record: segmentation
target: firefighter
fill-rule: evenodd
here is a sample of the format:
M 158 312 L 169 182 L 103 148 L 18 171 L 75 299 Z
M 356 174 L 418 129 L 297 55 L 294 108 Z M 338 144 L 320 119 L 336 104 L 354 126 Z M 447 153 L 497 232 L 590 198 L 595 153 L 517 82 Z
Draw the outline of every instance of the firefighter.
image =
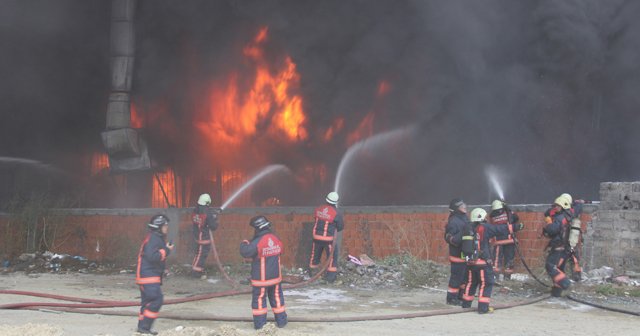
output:
M 282 278 L 280 266 L 280 256 L 283 251 L 283 244 L 271 230 L 271 224 L 265 216 L 257 216 L 250 219 L 249 225 L 255 229 L 254 236 L 251 241 L 245 240 L 240 244 L 240 254 L 245 258 L 252 258 L 251 271 L 251 284 L 253 288 L 252 302 L 253 320 L 255 329 L 260 329 L 266 324 L 267 318 L 267 313 L 266 298 L 268 297 L 270 305 L 274 313 L 277 326 L 282 329 L 287 323 L 287 315 L 285 309 L 285 304 L 281 282 Z
M 323 251 L 329 259 L 329 265 L 326 272 L 326 278 L 327 282 L 331 283 L 335 282 L 337 275 L 337 266 L 339 254 L 339 247 L 334 243 L 334 239 L 337 233 L 342 231 L 344 227 L 344 222 L 342 213 L 337 208 L 339 197 L 338 193 L 334 192 L 330 192 L 326 197 L 326 204 L 320 206 L 315 209 L 315 219 L 312 234 L 312 246 L 309 267 L 311 271 L 316 270 L 319 266 Z
M 218 226 L 217 216 L 220 210 L 211 208 L 211 199 L 210 195 L 205 193 L 199 196 L 196 207 L 195 207 L 192 215 L 193 233 L 195 244 L 194 258 L 192 264 L 192 276 L 201 279 L 206 279 L 205 268 L 205 262 L 211 248 L 211 238 L 210 233 L 216 230 Z
M 581 277 L 582 269 L 580 265 L 580 249 L 578 245 L 582 243 L 581 224 L 579 218 L 583 210 L 584 200 L 580 199 L 573 200 L 572 196 L 568 193 L 564 193 L 559 196 L 564 197 L 569 203 L 571 207 L 569 211 L 571 218 L 570 222 L 572 229 L 567 239 L 571 238 L 571 234 L 577 235 L 575 244 L 569 244 L 570 250 L 569 248 L 570 256 L 568 257 L 572 262 L 573 266 L 572 273 L 572 280 L 577 282 L 581 281 Z M 545 221 L 547 224 L 551 224 L 556 213 L 555 207 L 552 207 L 545 211 Z
M 494 277 L 489 240 L 495 237 L 512 235 L 514 231 L 523 230 L 524 224 L 520 223 L 516 224 L 507 223 L 503 224 L 491 225 L 486 222 L 487 213 L 484 209 L 478 208 L 474 208 L 470 215 L 471 224 L 467 224 L 463 230 L 461 249 L 462 255 L 467 262 L 468 267 L 467 272 L 467 281 L 462 298 L 462 308 L 470 308 L 473 301 L 476 289 L 479 289 L 478 296 L 478 313 L 483 314 L 493 312 L 493 308 L 489 307 L 492 290 L 494 282 Z
M 143 334 L 150 334 L 154 335 L 158 332 L 151 331 L 151 327 L 156 318 L 163 303 L 163 295 L 161 290 L 162 280 L 165 268 L 165 262 L 167 257 L 175 246 L 170 242 L 166 244 L 166 237 L 168 230 L 169 218 L 163 214 L 159 214 L 152 217 L 147 225 L 149 232 L 142 243 L 139 251 L 136 278 L 136 284 L 140 285 L 141 299 L 141 306 L 138 321 L 137 332 Z
M 461 258 L 461 248 L 463 228 L 469 223 L 466 213 L 467 213 L 466 205 L 462 199 L 455 198 L 449 203 L 449 217 L 446 225 L 444 238 L 449 246 L 450 275 L 446 299 L 446 303 L 450 305 L 460 305 L 462 293 L 461 289 L 466 284 L 465 277 L 467 268 L 466 261 Z
M 553 281 L 552 296 L 559 297 L 563 291 L 570 287 L 570 282 L 564 271 L 566 262 L 570 256 L 570 247 L 568 241 L 569 228 L 572 217 L 571 212 L 571 201 L 566 197 L 560 196 L 555 199 L 550 215 L 552 213 L 551 223 L 547 224 L 543 229 L 543 236 L 550 238 L 548 246 L 549 252 L 545 265 L 545 269 Z
M 513 272 L 515 253 L 515 244 L 513 236 L 509 233 L 505 235 L 497 235 L 492 243 L 493 247 L 492 255 L 494 262 L 494 273 L 497 275 L 502 273 L 505 279 L 510 279 Z M 493 200 L 491 207 L 491 212 L 489 215 L 489 223 L 495 225 L 500 225 L 514 223 L 518 223 L 519 219 L 518 215 L 508 208 L 504 201 L 500 200 Z

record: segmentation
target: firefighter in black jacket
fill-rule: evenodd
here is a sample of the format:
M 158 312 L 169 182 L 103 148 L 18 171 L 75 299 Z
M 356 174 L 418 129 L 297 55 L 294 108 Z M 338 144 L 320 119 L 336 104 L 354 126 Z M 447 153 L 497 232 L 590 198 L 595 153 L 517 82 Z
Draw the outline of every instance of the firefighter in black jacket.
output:
M 196 206 L 192 215 L 193 232 L 195 244 L 195 249 L 194 258 L 192 264 L 192 275 L 202 279 L 206 279 L 205 268 L 205 262 L 211 248 L 211 242 L 210 231 L 215 231 L 218 226 L 217 217 L 218 211 L 210 207 L 211 202 L 211 198 L 209 194 L 202 194 L 199 198 Z
M 165 268 L 165 262 L 167 257 L 173 249 L 174 245 L 165 241 L 168 230 L 169 218 L 162 214 L 153 216 L 148 224 L 149 231 L 142 244 L 138 256 L 138 260 L 136 276 L 136 284 L 140 285 L 141 299 L 141 305 L 137 330 L 141 334 L 157 334 L 157 332 L 151 330 L 151 326 L 157 317 L 163 302 L 163 295 L 161 289 L 163 275 Z
M 470 215 L 471 224 L 468 224 L 463 230 L 462 242 L 461 246 L 462 254 L 467 261 L 468 268 L 467 281 L 462 298 L 462 308 L 470 308 L 473 301 L 476 289 L 479 289 L 478 296 L 478 313 L 483 314 L 491 312 L 494 309 L 489 307 L 494 278 L 489 240 L 494 237 L 511 235 L 515 231 L 521 230 L 525 226 L 521 223 L 517 224 L 511 224 L 491 225 L 486 223 L 487 212 L 483 209 L 479 208 L 474 208 Z
M 326 197 L 326 204 L 320 206 L 315 209 L 315 220 L 312 233 L 313 237 L 309 267 L 312 271 L 319 267 L 320 262 L 323 252 L 326 252 L 327 257 L 330 258 L 329 265 L 326 272 L 326 279 L 329 283 L 333 283 L 336 279 L 337 275 L 337 265 L 339 257 L 339 246 L 334 245 L 334 239 L 337 233 L 342 231 L 344 227 L 344 222 L 342 213 L 337 208 L 337 204 L 340 196 L 335 192 L 330 192 Z
M 251 241 L 245 240 L 240 244 L 240 254 L 245 258 L 252 258 L 251 271 L 251 284 L 253 288 L 252 303 L 253 319 L 255 329 L 260 329 L 266 324 L 267 318 L 267 313 L 266 298 L 268 297 L 270 305 L 274 313 L 277 326 L 281 328 L 287 324 L 287 315 L 285 309 L 285 302 L 281 282 L 282 278 L 280 266 L 280 256 L 283 251 L 283 245 L 277 236 L 272 233 L 271 228 L 271 224 L 265 216 L 256 216 L 251 219 L 249 224 L 255 229 L 255 234 Z
M 452 305 L 461 305 L 460 299 L 462 294 L 461 289 L 465 285 L 466 265 L 466 260 L 462 259 L 461 254 L 462 233 L 465 225 L 469 223 L 466 213 L 467 212 L 466 205 L 462 199 L 453 199 L 450 203 L 449 208 L 450 214 L 445 229 L 444 239 L 449 245 L 449 259 L 451 267 L 451 272 L 449 280 L 446 299 L 446 303 Z
M 573 264 L 572 275 L 572 280 L 579 282 L 581 279 L 581 275 L 582 269 L 580 265 L 580 249 L 579 247 L 582 242 L 581 229 L 581 225 L 579 218 L 583 210 L 583 205 L 585 201 L 581 199 L 573 200 L 572 196 L 566 192 L 559 196 L 567 199 L 571 207 L 568 213 L 572 216 L 571 224 L 577 232 L 575 231 L 569 231 L 572 233 L 576 234 L 576 241 L 574 242 L 575 246 L 570 246 L 570 258 Z M 544 213 L 546 223 L 549 224 L 553 222 L 553 218 L 558 211 L 556 207 L 553 206 Z
M 515 253 L 515 243 L 511 232 L 504 235 L 497 235 L 492 243 L 493 247 L 492 255 L 494 262 L 494 272 L 497 274 L 503 273 L 505 279 L 510 279 L 513 272 Z M 489 224 L 498 225 L 518 223 L 519 219 L 518 215 L 511 211 L 502 200 L 494 200 L 491 207 L 492 211 L 489 215 Z
M 570 202 L 566 197 L 560 196 L 554 201 L 552 221 L 543 228 L 543 235 L 551 239 L 548 244 L 549 252 L 545 265 L 546 270 L 553 281 L 552 296 L 557 297 L 561 296 L 562 290 L 570 288 L 570 281 L 566 276 L 564 270 L 567 259 L 571 256 L 570 248 L 568 240 L 569 229 L 572 216 L 570 212 L 571 208 Z

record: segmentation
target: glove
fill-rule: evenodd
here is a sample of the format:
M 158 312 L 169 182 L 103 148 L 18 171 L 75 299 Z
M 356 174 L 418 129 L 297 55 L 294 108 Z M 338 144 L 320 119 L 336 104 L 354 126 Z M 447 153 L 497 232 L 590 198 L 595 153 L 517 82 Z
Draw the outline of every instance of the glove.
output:
M 524 224 L 522 223 L 516 223 L 518 224 L 513 224 L 513 229 L 515 232 L 520 231 L 524 229 Z

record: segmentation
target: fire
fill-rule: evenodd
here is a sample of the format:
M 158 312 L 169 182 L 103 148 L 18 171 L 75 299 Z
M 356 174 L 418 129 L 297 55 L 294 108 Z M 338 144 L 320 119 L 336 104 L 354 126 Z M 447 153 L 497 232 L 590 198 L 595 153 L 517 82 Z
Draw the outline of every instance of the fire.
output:
M 104 153 L 97 152 L 92 155 L 91 160 L 91 166 L 90 168 L 91 176 L 95 175 L 99 173 L 104 170 L 109 168 L 109 164 L 108 155 Z
M 385 96 L 390 91 L 391 87 L 390 83 L 386 81 L 383 80 L 379 82 L 377 93 L 379 98 L 380 97 Z
M 130 105 L 130 120 L 131 128 L 143 128 L 144 126 L 144 121 L 142 115 L 140 115 L 136 106 L 133 102 Z
M 168 208 L 167 199 L 171 206 L 179 206 L 178 202 L 179 198 L 176 191 L 181 189 L 177 183 L 175 173 L 171 168 L 164 172 L 157 172 L 153 178 L 152 199 L 152 208 Z
M 303 101 L 301 96 L 291 93 L 299 87 L 300 77 L 296 69 L 296 65 L 290 57 L 285 57 L 280 67 L 274 71 L 264 58 L 264 45 L 268 40 L 268 29 L 265 27 L 260 30 L 256 36 L 243 50 L 243 54 L 252 68 L 255 68 L 254 74 L 248 78 L 240 76 L 239 71 L 233 71 L 223 80 L 212 83 L 207 104 L 207 119 L 196 124 L 200 131 L 205 134 L 211 143 L 219 145 L 238 145 L 257 135 L 267 134 L 275 138 L 283 138 L 290 141 L 299 141 L 306 140 L 308 136 L 305 126 L 306 118 L 303 108 Z M 249 89 L 243 91 L 240 83 L 249 83 Z
M 356 129 L 347 136 L 347 145 L 350 146 L 364 138 L 370 137 L 373 133 L 373 124 L 375 116 L 374 112 L 369 112 L 363 119 L 360 123 Z
M 328 142 L 332 139 L 334 135 L 341 131 L 344 126 L 344 118 L 340 117 L 334 121 L 334 122 L 331 127 L 328 128 L 325 132 L 323 138 L 324 142 Z

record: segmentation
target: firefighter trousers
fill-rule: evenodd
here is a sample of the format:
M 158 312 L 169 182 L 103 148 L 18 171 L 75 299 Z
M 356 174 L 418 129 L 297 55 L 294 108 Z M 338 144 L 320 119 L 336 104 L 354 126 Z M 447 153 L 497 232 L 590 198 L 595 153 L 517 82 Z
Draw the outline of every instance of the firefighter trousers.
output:
M 205 263 L 210 251 L 211 247 L 210 243 L 202 244 L 196 242 L 195 254 L 192 265 L 192 271 L 197 274 L 200 274 L 204 272 Z
M 513 273 L 514 260 L 515 256 L 515 244 L 506 244 L 502 245 L 498 245 L 494 246 L 493 251 L 493 259 L 495 262 L 493 269 L 495 273 L 503 273 L 509 275 Z
M 337 277 L 337 268 L 338 252 L 338 248 L 334 248 L 333 242 L 327 242 L 323 241 L 313 240 L 312 244 L 309 268 L 313 270 L 319 267 L 323 252 L 326 253 L 326 257 L 330 258 L 329 265 L 326 272 L 326 280 L 330 282 L 334 282 Z
M 564 271 L 567 259 L 571 257 L 569 253 L 565 252 L 564 248 L 552 248 L 549 253 L 546 260 L 545 267 L 547 272 L 553 281 L 552 296 L 559 297 L 562 291 L 570 287 L 570 282 L 566 275 Z
M 483 265 L 472 265 L 468 266 L 467 275 L 467 281 L 462 298 L 462 308 L 470 308 L 477 290 L 478 290 L 478 313 L 486 313 L 489 309 L 490 299 L 494 282 L 494 275 L 492 266 L 488 263 Z
M 156 283 L 154 284 L 150 284 L 140 285 L 141 299 L 141 306 L 138 320 L 138 329 L 145 330 L 150 330 L 154 321 L 157 317 L 163 303 L 163 295 L 161 289 L 161 284 Z
M 446 302 L 450 304 L 458 304 L 462 296 L 462 292 L 461 289 L 463 289 L 466 283 L 466 276 L 467 266 L 466 262 L 450 262 L 450 269 L 451 271 L 448 286 L 447 294 L 446 298 Z
M 276 323 L 278 327 L 284 327 L 287 323 L 287 315 L 285 309 L 285 304 L 283 292 L 281 284 L 265 287 L 253 287 L 252 296 L 252 307 L 254 327 L 256 329 L 260 329 L 267 323 L 267 314 L 268 310 L 266 304 L 267 296 L 275 317 Z

